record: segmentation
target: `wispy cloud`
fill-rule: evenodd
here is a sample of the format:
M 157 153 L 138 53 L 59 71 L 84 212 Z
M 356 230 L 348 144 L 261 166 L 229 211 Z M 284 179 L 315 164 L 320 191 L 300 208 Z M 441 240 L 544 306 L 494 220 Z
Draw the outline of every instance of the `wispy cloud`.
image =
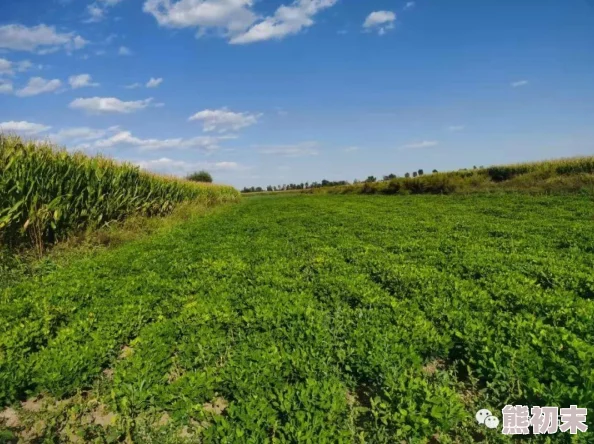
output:
M 78 50 L 86 46 L 89 42 L 80 36 L 72 32 L 68 33 L 64 33 L 56 31 L 55 27 L 42 24 L 37 26 L 29 27 L 19 24 L 9 24 L 0 26 L 0 48 L 9 50 L 18 51 L 38 52 L 40 54 L 45 54 L 58 51 L 62 49 L 68 51 Z
M 103 114 L 107 113 L 126 114 L 132 113 L 147 108 L 154 99 L 150 98 L 136 101 L 123 101 L 117 98 L 111 97 L 94 97 L 92 98 L 78 98 L 71 102 L 69 106 L 72 109 L 84 111 L 91 114 Z
M 256 147 L 261 154 L 276 155 L 287 157 L 292 157 L 315 156 L 319 154 L 318 148 L 318 142 L 314 141 L 309 141 L 296 144 L 288 145 L 260 146 Z
M 45 125 L 24 121 L 10 121 L 6 122 L 0 122 L 0 132 L 15 132 L 24 135 L 32 135 L 47 131 L 52 127 Z
M 13 91 L 13 86 L 11 82 L 6 81 L 2 79 L 0 79 L 0 94 L 11 94 Z
M 464 130 L 465 128 L 465 126 L 463 125 L 452 125 L 447 127 L 448 131 L 453 132 L 459 132 Z
M 360 150 L 360 148 L 356 146 L 350 146 L 352 147 L 348 147 L 343 150 L 346 152 L 354 152 Z
M 127 47 L 125 46 L 120 46 L 118 50 L 118 55 L 123 56 L 128 56 L 132 55 L 132 51 Z
M 15 94 L 20 97 L 25 97 L 37 95 L 39 94 L 53 92 L 57 90 L 62 84 L 59 79 L 47 80 L 43 78 L 39 77 L 34 77 L 29 80 L 28 84 L 23 89 L 17 90 Z
M 108 9 L 116 5 L 122 1 L 120 0 L 97 0 L 96 2 L 88 5 L 87 8 L 87 12 L 90 17 L 83 22 L 85 23 L 90 23 L 102 21 L 106 16 Z
M 414 149 L 427 148 L 436 146 L 440 143 L 436 141 L 420 141 L 422 142 L 417 142 L 404 145 L 403 145 L 399 148 L 403 149 Z
M 416 2 L 414 1 L 409 1 L 405 4 L 404 9 L 405 10 L 409 10 L 414 8 L 416 4 Z
M 161 78 L 152 78 L 146 83 L 146 87 L 149 88 L 155 88 L 159 86 L 163 81 L 163 79 Z
M 198 121 L 203 123 L 203 128 L 204 132 L 217 131 L 221 133 L 229 131 L 236 131 L 256 124 L 261 116 L 261 114 L 257 114 L 245 112 L 235 112 L 231 111 L 226 108 L 215 110 L 208 109 L 198 112 L 190 117 L 188 121 Z
M 210 172 L 225 172 L 245 170 L 249 168 L 236 162 L 227 161 L 219 162 L 190 162 L 178 160 L 175 160 L 165 157 L 154 160 L 141 161 L 136 163 L 141 169 L 148 170 L 164 174 L 180 176 L 185 176 L 193 172 L 201 170 L 206 170 Z
M 69 77 L 69 83 L 72 89 L 76 89 L 86 87 L 96 87 L 100 86 L 99 83 L 93 82 L 91 76 L 88 74 L 82 74 Z
M 81 144 L 75 147 L 79 149 L 90 150 L 106 149 L 116 147 L 134 147 L 142 151 L 152 151 L 168 149 L 190 149 L 197 150 L 209 153 L 219 150 L 221 141 L 236 139 L 236 136 L 230 135 L 216 137 L 210 136 L 203 136 L 191 138 L 176 138 L 162 139 L 152 138 L 146 139 L 135 136 L 129 131 L 124 131 L 117 128 L 104 130 L 102 135 L 106 135 L 111 130 L 114 134 L 105 138 L 100 138 L 94 137 L 95 141 L 91 143 Z M 96 132 L 91 133 L 96 135 Z
M 396 14 L 391 11 L 375 11 L 370 13 L 363 24 L 363 28 L 370 31 L 373 30 L 377 30 L 378 34 L 381 35 L 385 34 L 387 31 L 394 28 L 394 23 L 396 20 Z
M 521 87 L 525 86 L 529 84 L 529 81 L 525 80 L 519 80 L 521 81 L 516 81 L 511 83 L 511 86 L 514 88 Z

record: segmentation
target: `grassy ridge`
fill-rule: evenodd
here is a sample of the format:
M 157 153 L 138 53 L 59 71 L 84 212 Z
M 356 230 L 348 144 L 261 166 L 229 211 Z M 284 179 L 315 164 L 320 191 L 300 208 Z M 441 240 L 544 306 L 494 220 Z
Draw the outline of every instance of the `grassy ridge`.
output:
M 20 245 L 29 241 L 40 251 L 45 244 L 63 239 L 74 231 L 102 225 L 110 221 L 121 220 L 132 215 L 154 216 L 169 214 L 176 205 L 183 201 L 196 200 L 209 204 L 239 199 L 239 192 L 232 187 L 198 183 L 142 172 L 135 165 L 118 163 L 105 157 L 89 157 L 81 153 L 72 154 L 45 143 L 24 142 L 21 138 L 10 136 L 0 136 L 0 242 L 9 246 Z
M 426 174 L 411 178 L 401 177 L 390 180 L 374 182 L 362 182 L 349 185 L 290 190 L 295 193 L 364 194 L 446 194 L 479 191 L 505 191 L 547 193 L 564 192 L 579 192 L 594 193 L 594 157 L 589 156 L 546 161 L 496 166 L 449 172 Z M 246 196 L 271 193 L 269 191 L 259 193 L 247 193 Z

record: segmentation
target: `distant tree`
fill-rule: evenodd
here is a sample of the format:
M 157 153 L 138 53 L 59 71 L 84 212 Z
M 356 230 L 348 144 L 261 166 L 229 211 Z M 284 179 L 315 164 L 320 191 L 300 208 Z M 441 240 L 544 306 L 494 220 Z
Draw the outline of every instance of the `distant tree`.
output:
M 416 178 L 418 173 L 416 172 L 417 171 L 413 172 L 413 177 L 415 177 Z
M 425 173 L 424 172 L 423 169 L 419 169 L 418 171 L 418 175 L 421 176 Z
M 405 178 L 410 178 L 410 173 L 406 172 L 408 173 L 405 173 Z
M 435 169 L 431 172 L 435 173 L 438 173 L 438 170 Z
M 270 185 L 268 186 L 267 187 L 267 191 L 269 192 L 273 191 L 273 187 Z
M 474 164 L 473 169 L 475 169 L 476 171 L 477 167 L 476 164 L 475 166 Z
M 372 183 L 377 181 L 376 177 L 372 176 L 368 176 L 368 178 L 364 181 L 367 183 Z
M 201 182 L 212 183 L 213 181 L 211 174 L 204 170 L 200 170 L 202 171 L 195 172 L 189 175 L 188 175 L 186 179 L 192 181 L 197 182 Z
M 359 180 L 358 179 L 354 179 L 353 182 L 353 184 L 358 184 L 359 182 Z
M 262 187 L 257 187 L 256 190 L 256 192 L 262 192 L 263 191 Z
M 386 181 L 394 179 L 397 177 L 395 174 L 388 174 L 390 175 L 383 176 L 383 180 Z

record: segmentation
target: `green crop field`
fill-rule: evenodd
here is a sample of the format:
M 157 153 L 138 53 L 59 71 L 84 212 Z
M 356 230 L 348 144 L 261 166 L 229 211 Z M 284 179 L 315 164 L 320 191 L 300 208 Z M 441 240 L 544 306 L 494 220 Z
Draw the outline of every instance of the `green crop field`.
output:
M 0 405 L 6 425 L 0 437 L 45 442 L 126 442 L 290 443 L 511 442 L 500 431 L 478 427 L 473 415 L 481 407 L 500 413 L 505 404 L 588 407 L 590 430 L 594 425 L 594 207 L 591 195 L 533 196 L 518 194 L 468 195 L 369 196 L 313 195 L 255 197 L 219 208 L 155 235 L 45 268 L 36 278 L 23 280 L 0 292 Z M 531 436 L 533 442 L 591 442 L 591 432 L 575 436 L 560 432 L 550 438 Z

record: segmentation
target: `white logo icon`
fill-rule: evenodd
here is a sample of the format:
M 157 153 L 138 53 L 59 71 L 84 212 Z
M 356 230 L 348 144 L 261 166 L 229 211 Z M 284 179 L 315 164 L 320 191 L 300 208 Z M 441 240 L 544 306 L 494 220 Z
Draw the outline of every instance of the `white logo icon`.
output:
M 484 423 L 486 427 L 490 428 L 491 429 L 495 429 L 497 428 L 499 424 L 499 420 L 497 417 L 493 416 L 490 416 L 486 418 Z
M 487 409 L 481 409 L 476 413 L 475 417 L 478 423 L 481 424 L 485 424 L 485 422 L 486 418 L 492 416 L 492 412 Z
M 488 428 L 492 429 L 496 429 L 499 424 L 499 420 L 497 417 L 493 416 L 491 411 L 487 409 L 481 409 L 476 413 L 475 417 L 478 423 L 484 425 Z

